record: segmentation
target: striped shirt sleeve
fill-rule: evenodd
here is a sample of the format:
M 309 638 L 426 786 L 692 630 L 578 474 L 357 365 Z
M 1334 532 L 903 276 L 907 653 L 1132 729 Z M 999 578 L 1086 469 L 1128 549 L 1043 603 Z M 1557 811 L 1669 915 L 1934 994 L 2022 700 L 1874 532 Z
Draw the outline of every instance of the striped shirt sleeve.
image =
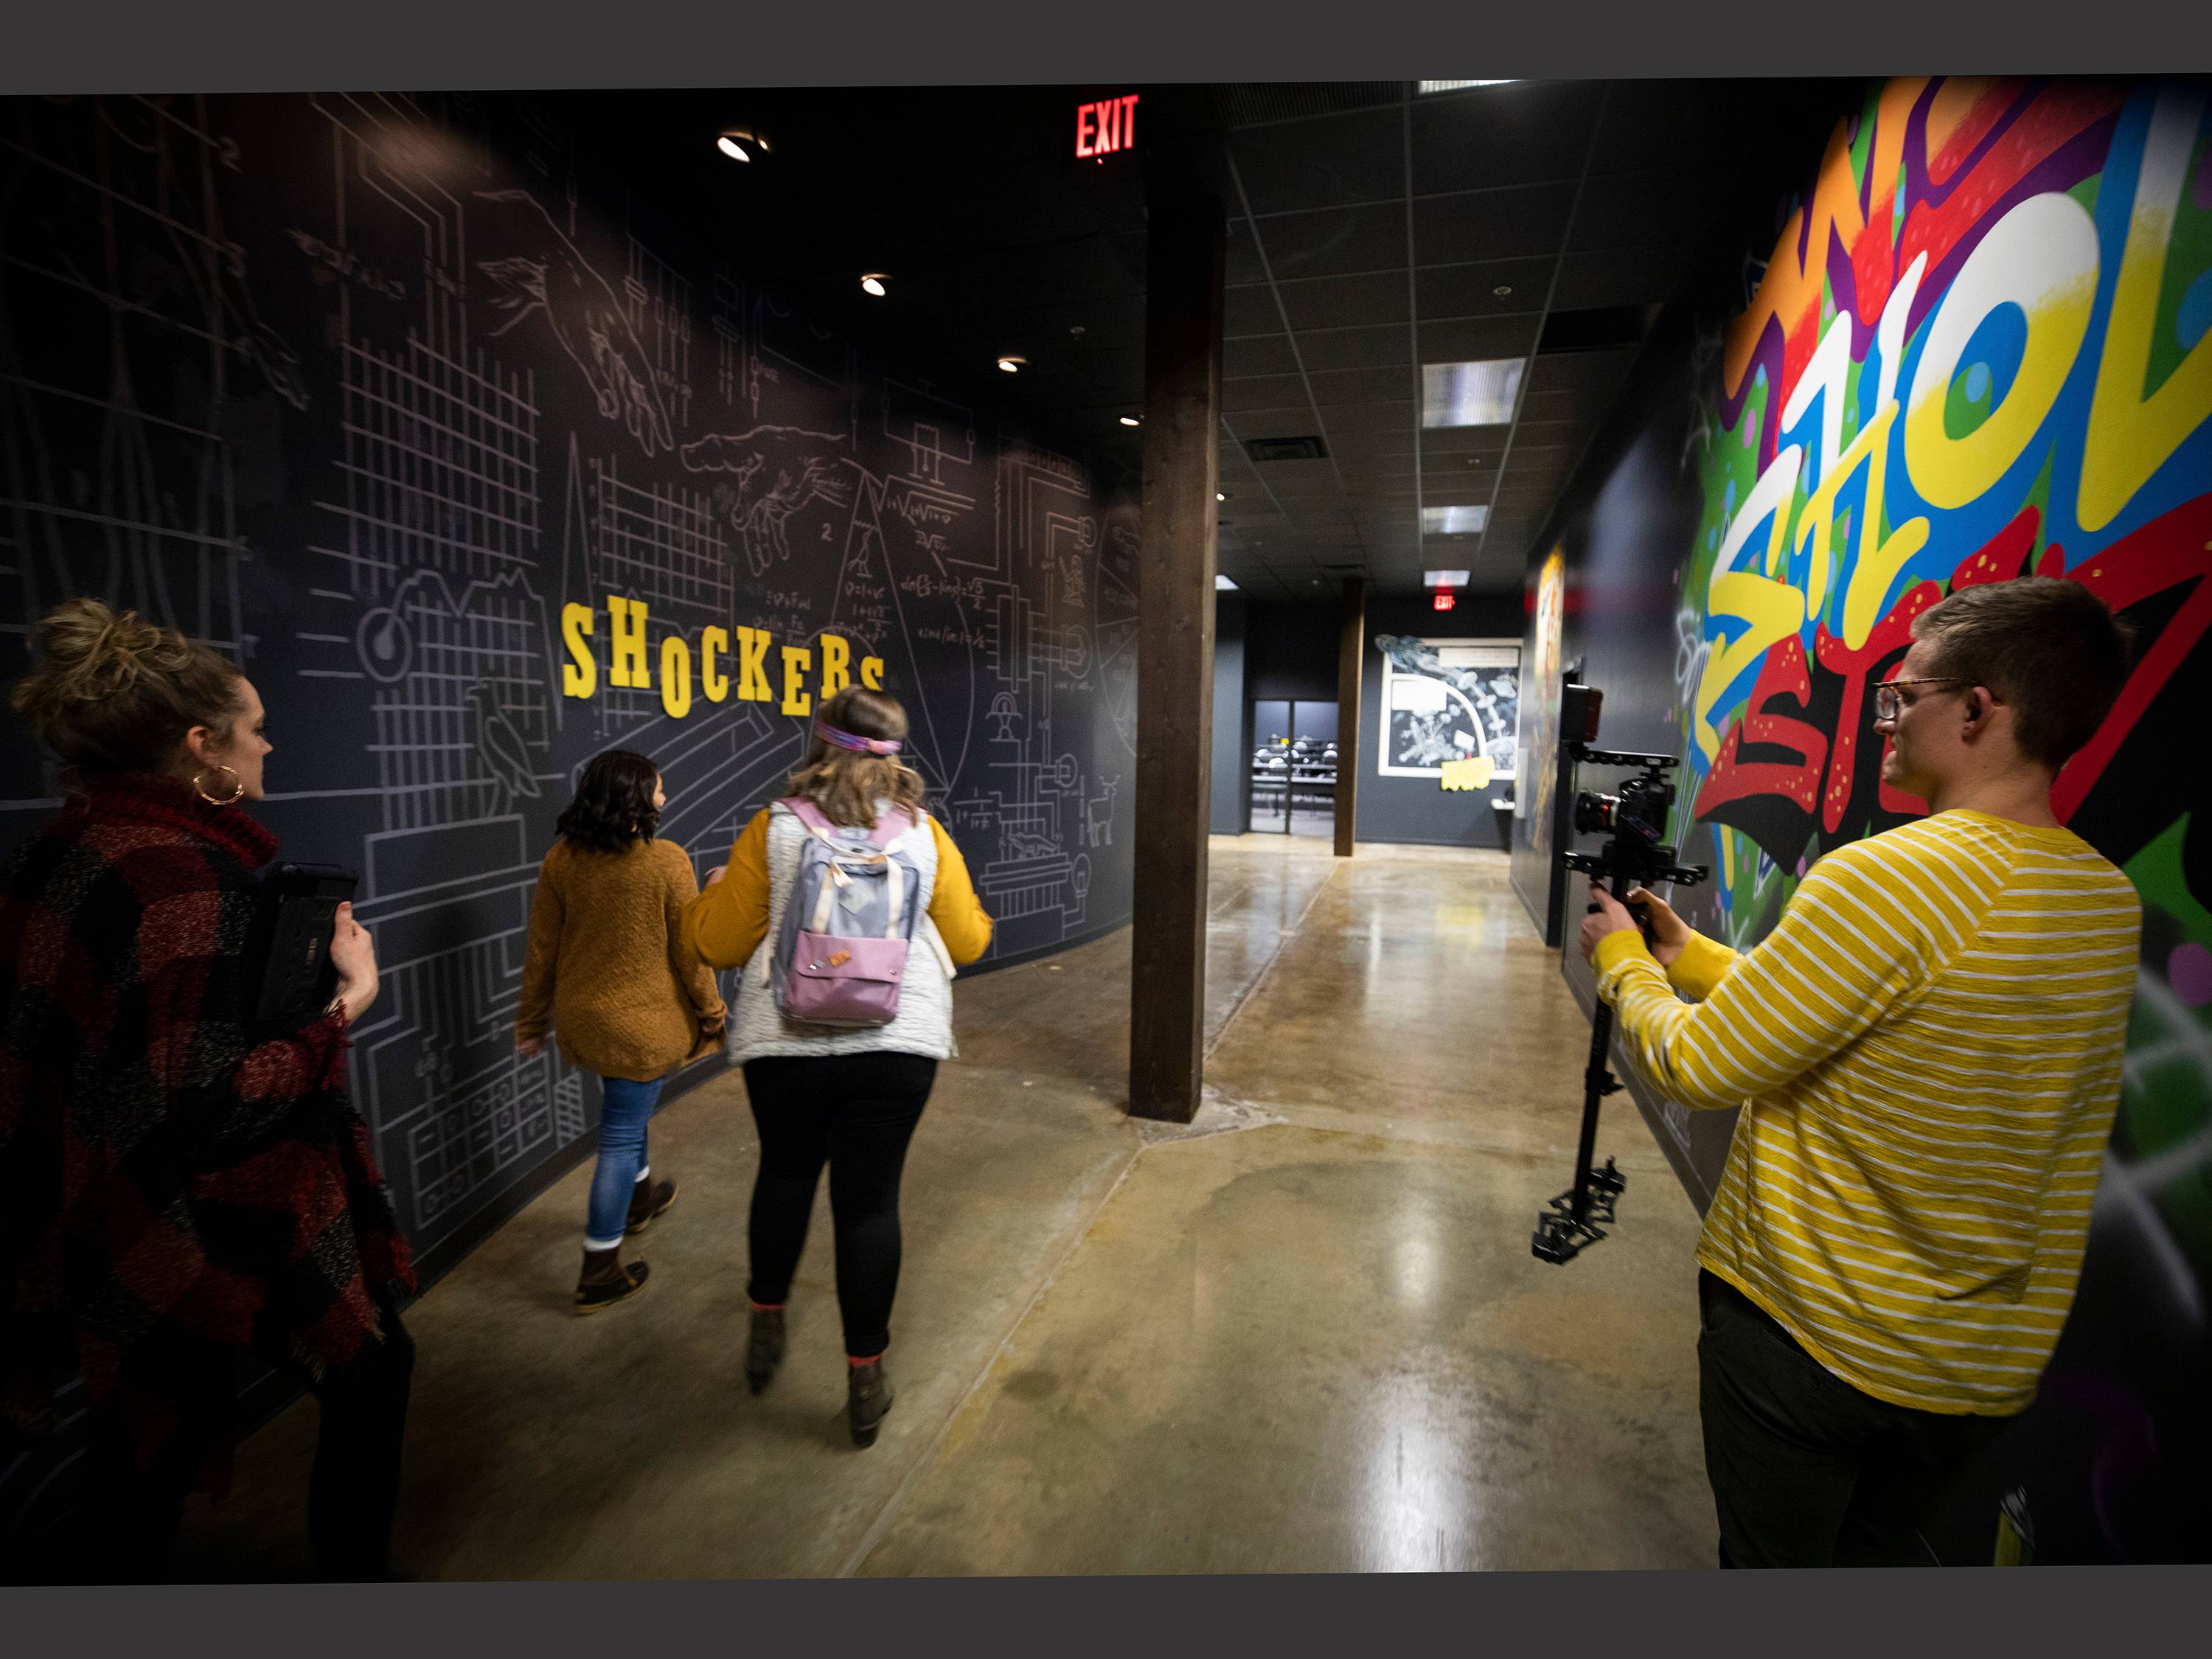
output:
M 1692 931 L 1682 951 L 1665 971 L 1671 986 L 1685 1000 L 1704 1001 L 1743 958 L 1738 952 L 1718 942 Z
M 1686 1109 L 1723 1109 L 1778 1089 L 1844 1048 L 1878 1022 L 1914 980 L 1921 966 L 1920 932 L 1911 913 L 1882 890 L 1877 872 L 1863 872 L 1848 848 L 1824 860 L 1805 876 L 1772 933 L 1714 981 L 1705 1000 L 1693 1006 L 1681 1001 L 1636 932 L 1626 929 L 1601 939 L 1593 958 L 1600 994 L 1614 1006 L 1621 1031 L 1637 1063 L 1658 1087 Z

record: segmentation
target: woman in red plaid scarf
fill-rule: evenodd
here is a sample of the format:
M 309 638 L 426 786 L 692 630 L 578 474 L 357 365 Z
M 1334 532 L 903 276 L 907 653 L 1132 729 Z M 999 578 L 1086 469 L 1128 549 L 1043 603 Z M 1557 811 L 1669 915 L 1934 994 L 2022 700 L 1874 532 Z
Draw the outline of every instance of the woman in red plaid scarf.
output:
M 88 1404 L 87 1503 L 44 1538 L 44 1576 L 127 1583 L 168 1577 L 183 1498 L 197 1486 L 226 1486 L 242 1363 L 249 1354 L 291 1371 L 319 1395 L 322 1426 L 310 1492 L 310 1534 L 319 1575 L 337 1579 L 384 1577 L 413 1351 L 396 1311 L 415 1281 L 362 1123 L 345 1095 L 346 1033 L 378 994 L 369 935 L 342 906 L 331 951 L 339 994 L 323 1014 L 289 1030 L 255 1028 L 245 942 L 274 838 L 244 810 L 263 793 L 263 705 L 241 672 L 204 646 L 91 600 L 74 600 L 44 619 L 40 665 L 12 693 L 13 705 L 62 762 L 70 797 L 58 816 L 9 856 L 0 878 L 0 1381 L 17 1431 L 55 1435 L 76 1376 Z

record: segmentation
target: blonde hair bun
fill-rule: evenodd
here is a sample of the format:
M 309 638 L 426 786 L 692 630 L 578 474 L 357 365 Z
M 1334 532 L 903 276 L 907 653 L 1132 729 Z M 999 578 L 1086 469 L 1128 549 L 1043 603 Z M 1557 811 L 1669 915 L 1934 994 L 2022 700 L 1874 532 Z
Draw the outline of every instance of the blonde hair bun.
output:
M 10 702 L 35 735 L 71 768 L 90 773 L 166 769 L 187 731 L 196 726 L 224 726 L 238 710 L 240 670 L 213 651 L 175 629 L 147 622 L 132 611 L 116 611 L 97 599 L 78 597 L 54 606 L 39 623 L 40 658 L 33 672 L 11 690 Z

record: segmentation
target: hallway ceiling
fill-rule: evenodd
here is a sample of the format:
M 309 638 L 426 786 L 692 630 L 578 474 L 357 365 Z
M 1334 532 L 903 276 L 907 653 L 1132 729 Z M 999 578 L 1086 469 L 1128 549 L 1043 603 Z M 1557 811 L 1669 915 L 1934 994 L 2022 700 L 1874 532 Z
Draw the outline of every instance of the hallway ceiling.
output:
M 1854 82 L 1516 82 L 1423 95 L 1413 82 L 1226 84 L 1200 87 L 718 90 L 562 95 L 586 153 L 618 164 L 635 187 L 805 313 L 953 395 L 986 398 L 1032 419 L 1040 441 L 1091 453 L 1108 486 L 1136 483 L 1142 432 L 1118 423 L 1142 405 L 1146 166 L 1174 166 L 1212 183 L 1228 212 L 1218 568 L 1261 599 L 1322 599 L 1353 574 L 1382 593 L 1418 591 L 1426 568 L 1469 569 L 1472 592 L 1514 590 L 1549 514 L 1620 392 L 1648 330 L 1716 225 L 1740 210 L 1746 171 L 1825 131 L 1855 97 Z M 1465 410 L 1483 424 L 1424 425 L 1424 365 L 1503 362 L 1522 365 L 1508 405 Z M 1140 152 L 1079 162 L 1073 150 L 1078 104 L 1135 89 Z M 757 163 L 732 163 L 714 152 L 714 136 L 731 126 L 760 130 L 773 149 Z M 1322 440 L 1324 459 L 1255 460 L 1248 445 L 1306 436 Z M 861 274 L 889 273 L 885 298 L 862 293 Z M 1018 374 L 994 368 L 1004 353 L 1027 359 Z

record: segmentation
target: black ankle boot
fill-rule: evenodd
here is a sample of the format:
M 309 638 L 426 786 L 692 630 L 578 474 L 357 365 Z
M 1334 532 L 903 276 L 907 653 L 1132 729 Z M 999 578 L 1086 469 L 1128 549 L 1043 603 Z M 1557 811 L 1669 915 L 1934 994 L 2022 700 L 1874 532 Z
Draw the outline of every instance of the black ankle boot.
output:
M 745 1377 L 750 1391 L 757 1395 L 769 1385 L 783 1358 L 786 1342 L 785 1313 L 781 1308 L 752 1310 L 744 1364 Z
M 859 1365 L 848 1365 L 848 1422 L 854 1445 L 865 1448 L 872 1445 L 877 1438 L 881 1423 L 893 1403 L 893 1391 L 880 1358 Z

